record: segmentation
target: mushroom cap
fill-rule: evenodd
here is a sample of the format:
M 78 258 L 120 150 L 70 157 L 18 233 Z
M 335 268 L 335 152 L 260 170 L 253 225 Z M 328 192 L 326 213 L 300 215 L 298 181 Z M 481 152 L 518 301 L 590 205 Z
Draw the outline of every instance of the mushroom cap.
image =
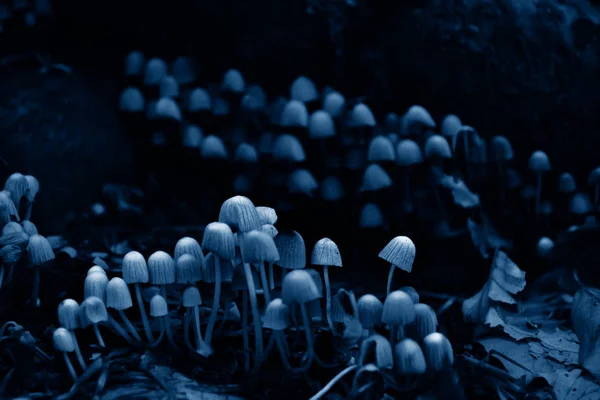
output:
M 148 268 L 146 261 L 143 255 L 136 251 L 129 251 L 124 257 L 122 263 L 122 275 L 125 282 L 130 283 L 148 283 L 149 279 L 149 275 Z
M 228 155 L 228 152 L 222 139 L 214 135 L 207 135 L 202 141 L 200 148 L 200 153 L 202 158 L 207 159 L 226 159 Z
M 57 351 L 67 353 L 75 351 L 75 343 L 73 339 L 73 335 L 66 329 L 62 327 L 58 327 L 53 333 L 53 342 L 54 346 Z
M 105 270 L 101 266 L 95 265 L 94 265 L 87 271 L 87 275 L 89 275 L 96 272 L 104 274 L 105 276 L 107 275 Z
M 254 101 L 254 106 L 258 109 L 265 109 L 267 101 L 267 97 L 265 92 L 260 85 L 256 84 L 249 84 L 247 91 L 247 95 L 252 97 Z
M 34 265 L 38 266 L 54 259 L 55 257 L 54 253 L 50 244 L 46 238 L 38 234 L 39 235 L 33 235 L 29 237 L 29 242 L 27 246 L 27 251 L 30 262 Z
M 588 178 L 588 185 L 592 186 L 596 186 L 600 185 L 600 167 L 596 167 L 589 173 Z
M 25 220 L 21 222 L 21 226 L 22 226 L 24 232 L 30 236 L 34 235 L 39 233 L 38 232 L 37 227 L 32 222 L 28 220 Z
M 202 301 L 200 292 L 196 286 L 191 285 L 185 288 L 182 295 L 182 300 L 183 306 L 187 308 L 194 307 L 202 305 Z
M 404 286 L 399 289 L 400 290 L 409 295 L 409 296 L 415 305 L 420 303 L 420 297 L 418 293 L 414 287 L 410 286 Z
M 113 277 L 108 283 L 106 287 L 106 308 L 113 308 L 117 310 L 124 310 L 133 306 L 132 301 L 131 294 L 128 287 L 126 282 L 122 279 L 118 277 Z
M 35 199 L 36 196 L 40 189 L 40 185 L 38 180 L 32 175 L 25 175 L 25 178 L 27 181 L 29 189 L 30 199 L 31 200 Z
M 415 129 L 426 129 L 424 128 L 434 129 L 436 126 L 436 124 L 429 112 L 422 106 L 418 105 L 412 105 L 407 111 L 402 118 L 402 124 L 405 132 L 409 134 L 415 133 Z
M 279 260 L 276 264 L 283 268 L 292 270 L 301 269 L 306 266 L 306 250 L 304 240 L 298 232 L 294 231 L 288 231 L 286 232 L 281 232 L 273 239 L 276 245 L 280 256 Z
M 75 300 L 71 299 L 64 299 L 59 305 L 57 311 L 58 315 L 58 319 L 61 326 L 69 330 L 76 329 L 80 327 L 79 304 Z
M 240 71 L 236 69 L 229 69 L 224 75 L 221 84 L 221 90 L 230 92 L 238 94 L 242 93 L 246 87 L 245 81 Z
M 210 94 L 205 89 L 201 88 L 195 88 L 189 93 L 188 100 L 188 110 L 191 112 L 206 111 L 210 111 L 212 108 L 212 103 Z
M 452 367 L 454 362 L 454 356 L 452 346 L 448 339 L 443 334 L 435 332 L 426 336 L 423 340 L 423 351 L 428 370 L 435 373 Z
M 418 144 L 414 141 L 410 139 L 402 139 L 396 146 L 396 161 L 398 165 L 404 166 L 408 166 L 423 163 L 423 155 L 421 150 Z
M 407 272 L 411 272 L 416 253 L 416 248 L 411 239 L 406 236 L 397 236 L 390 241 L 380 252 L 378 256 L 395 266 Z
M 593 206 L 588 194 L 584 193 L 575 193 L 571 199 L 570 204 L 570 212 L 574 214 L 579 215 L 587 214 L 593 211 Z
M 308 112 L 304 103 L 297 100 L 290 100 L 285 106 L 281 114 L 280 125 L 286 127 L 308 127 Z
M 255 206 L 249 198 L 242 196 L 235 196 L 228 199 L 222 204 L 219 215 L 219 221 L 228 224 L 232 230 L 243 232 L 242 233 L 260 229 L 262 225 L 260 219 L 260 218 Z
M 277 222 L 278 218 L 276 211 L 276 210 L 270 207 L 261 206 L 257 206 L 256 209 L 259 215 L 262 224 L 268 224 L 273 225 Z
M 201 261 L 205 258 L 201 247 L 197 240 L 191 237 L 181 237 L 176 244 L 174 251 L 174 258 L 175 260 L 179 259 L 182 255 L 187 254 L 194 256 L 197 259 Z
M 176 282 L 180 284 L 194 284 L 197 282 L 202 280 L 203 274 L 203 270 L 204 258 L 200 259 L 197 258 L 191 254 L 183 254 L 177 258 L 176 265 Z
M 242 143 L 237 147 L 234 159 L 235 161 L 241 163 L 253 164 L 258 162 L 259 157 L 257 149 L 252 145 L 248 143 Z
M 318 188 L 318 183 L 314 177 L 311 172 L 304 168 L 300 168 L 293 171 L 288 178 L 288 188 L 289 192 L 293 194 L 296 193 L 303 194 L 308 196 L 312 196 L 314 191 Z
M 147 263 L 149 275 L 149 282 L 153 285 L 162 285 L 175 283 L 176 279 L 176 273 L 175 262 L 169 254 L 163 251 L 155 251 L 148 259 Z
M 146 62 L 144 73 L 144 84 L 150 86 L 158 85 L 161 79 L 168 74 L 168 69 L 167 65 L 163 59 L 157 58 L 152 58 Z
M 103 303 L 106 299 L 106 288 L 108 284 L 108 278 L 105 273 L 99 272 L 91 272 L 93 273 L 88 273 L 84 281 L 84 299 L 87 299 L 89 297 L 95 297 L 99 298 Z
M 529 169 L 535 172 L 547 172 L 551 170 L 551 167 L 549 159 L 546 153 L 542 151 L 538 150 L 532 153 L 529 159 Z
M 168 97 L 161 97 L 154 105 L 153 119 L 164 119 L 178 121 L 182 121 L 182 115 L 179 106 L 172 98 Z
M 279 298 L 275 298 L 268 304 L 265 310 L 264 316 L 262 317 L 263 327 L 269 329 L 276 331 L 281 331 L 287 329 L 291 325 L 289 307 Z
M 264 262 L 277 262 L 280 258 L 279 253 L 272 237 L 266 233 L 257 230 L 253 230 L 243 235 L 240 245 L 242 258 L 245 262 L 253 264 L 260 264 Z
M 377 164 L 370 164 L 365 170 L 363 176 L 361 191 L 378 191 L 392 186 L 392 181 L 390 177 L 386 171 Z
M 125 76 L 137 76 L 141 75 L 144 69 L 145 63 L 146 62 L 144 54 L 140 51 L 132 51 L 126 56 L 124 64 L 124 72 Z
M 216 281 L 217 265 L 218 264 L 220 268 L 221 282 L 231 282 L 233 278 L 233 261 L 228 259 L 222 259 L 213 253 L 208 253 L 205 259 L 203 267 L 202 276 L 202 280 L 206 283 L 213 283 Z
M 231 228 L 227 224 L 220 222 L 212 222 L 205 227 L 202 243 L 202 247 L 207 251 L 215 254 L 223 259 L 230 260 L 235 257 L 235 243 L 233 234 Z
M 171 67 L 171 73 L 174 78 L 178 84 L 188 84 L 193 83 L 196 79 L 196 69 L 194 61 L 190 58 L 185 56 L 179 56 L 172 62 Z
M 323 104 L 323 110 L 327 112 L 331 116 L 334 118 L 339 117 L 343 112 L 346 102 L 344 96 L 337 92 L 335 91 L 329 93 L 324 97 Z
M 411 339 L 404 339 L 394 347 L 395 364 L 398 375 L 419 375 L 425 373 L 427 366 L 423 352 L 417 342 Z
M 512 146 L 509 140 L 505 137 L 500 135 L 496 135 L 491 139 L 490 144 L 490 157 L 491 161 L 499 162 L 500 161 L 509 161 L 513 159 L 514 155 Z
M 274 139 L 272 150 L 272 155 L 275 160 L 292 162 L 297 163 L 302 162 L 306 160 L 306 155 L 303 147 L 300 141 L 294 136 L 290 134 L 283 134 Z
M 382 324 L 381 323 L 383 308 L 383 303 L 375 296 L 371 294 L 365 294 L 358 299 L 357 304 L 359 319 L 364 329 L 369 329 L 376 325 Z
M 560 192 L 565 193 L 572 193 L 576 191 L 576 185 L 575 180 L 571 174 L 567 172 L 564 173 L 559 176 L 559 180 L 558 187 Z M 600 174 L 600 169 L 599 172 Z
M 311 262 L 312 265 L 330 266 L 342 267 L 342 261 L 339 249 L 335 242 L 328 238 L 322 238 L 314 245 L 312 253 Z
M 161 79 L 159 87 L 159 92 L 161 97 L 165 97 L 170 98 L 179 96 L 179 84 L 173 76 L 167 75 Z
M 362 207 L 360 215 L 359 224 L 360 228 L 376 228 L 383 227 L 384 225 L 383 215 L 378 205 L 374 203 L 367 203 Z
M 452 152 L 449 144 L 445 137 L 438 135 L 431 135 L 427 140 L 425 144 L 424 152 L 427 159 L 434 158 L 443 158 L 447 159 L 452 158 Z
M 162 317 L 168 315 L 168 306 L 165 298 L 160 295 L 161 294 L 156 294 L 151 298 L 150 303 L 150 315 L 153 317 Z
M 414 340 L 421 341 L 428 335 L 436 331 L 438 324 L 437 316 L 434 310 L 427 304 L 420 303 L 415 305 L 415 320 L 410 325 L 410 331 Z
M 2 263 L 7 266 L 14 265 L 20 260 L 23 252 L 22 248 L 16 245 L 4 245 L 0 250 L 0 259 Z
M 282 286 L 282 299 L 285 304 L 300 303 L 306 303 L 318 299 L 322 296 L 310 274 L 306 270 L 296 269 L 298 270 L 293 270 L 287 273 L 283 279 Z
M 392 292 L 385 298 L 382 314 L 382 323 L 392 325 L 405 325 L 413 322 L 416 317 L 415 305 L 409 296 L 405 293 L 399 290 Z
M 548 237 L 541 237 L 538 242 L 536 248 L 538 256 L 542 258 L 547 258 L 551 253 L 554 247 L 554 242 Z
M 336 132 L 335 127 L 332 116 L 324 110 L 319 110 L 311 114 L 308 125 L 309 133 L 309 137 L 312 139 L 323 139 L 335 136 Z
M 362 341 L 359 356 L 359 365 L 373 364 L 382 369 L 392 369 L 394 363 L 393 356 L 394 354 L 390 342 L 384 337 L 378 334 L 374 334 Z
M 2 235 L 7 235 L 13 233 L 25 233 L 24 227 L 19 224 L 19 223 L 12 221 L 6 224 L 2 229 Z
M 324 200 L 329 201 L 337 201 L 344 197 L 344 192 L 343 187 L 339 179 L 335 176 L 329 176 L 324 178 L 320 185 L 320 189 L 321 196 Z
M 371 139 L 368 147 L 367 158 L 368 162 L 388 162 L 395 161 L 396 157 L 396 152 L 394 146 L 392 142 L 388 137 L 381 135 L 377 135 Z
M 305 103 L 317 100 L 319 97 L 319 93 L 313 81 L 309 78 L 305 76 L 300 76 L 295 79 L 291 85 L 290 90 L 290 98 Z
M 145 108 L 145 99 L 143 95 L 139 89 L 134 87 L 126 87 L 121 93 L 119 101 L 119 110 L 123 112 L 131 112 L 129 113 L 138 112 L 143 112 Z
M 451 138 L 458 134 L 462 127 L 462 123 L 459 117 L 450 113 L 449 115 L 445 116 L 442 122 L 441 127 L 441 135 Z
M 357 103 L 353 108 L 350 114 L 348 125 L 351 127 L 359 128 L 368 127 L 373 127 L 377 124 L 375 118 L 370 108 L 366 104 L 362 103 Z
M 277 237 L 278 232 L 277 228 L 273 225 L 269 224 L 263 224 L 260 230 L 260 231 L 265 233 L 269 235 L 269 236 L 274 239 L 276 235 Z
M 94 324 L 108 320 L 108 313 L 105 305 L 103 300 L 99 298 L 94 296 L 90 296 L 85 299 L 82 303 L 80 307 L 80 316 L 83 326 Z

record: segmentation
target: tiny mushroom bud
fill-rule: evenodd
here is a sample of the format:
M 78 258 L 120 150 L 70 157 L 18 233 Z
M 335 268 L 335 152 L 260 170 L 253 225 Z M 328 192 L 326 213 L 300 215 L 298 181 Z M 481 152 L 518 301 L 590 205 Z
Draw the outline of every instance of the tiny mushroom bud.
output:
M 53 342 L 54 346 L 57 351 L 62 353 L 68 370 L 73 380 L 77 382 L 77 375 L 73 366 L 69 358 L 67 353 L 74 352 L 76 347 L 74 341 L 73 337 L 67 329 L 60 327 L 53 332 Z

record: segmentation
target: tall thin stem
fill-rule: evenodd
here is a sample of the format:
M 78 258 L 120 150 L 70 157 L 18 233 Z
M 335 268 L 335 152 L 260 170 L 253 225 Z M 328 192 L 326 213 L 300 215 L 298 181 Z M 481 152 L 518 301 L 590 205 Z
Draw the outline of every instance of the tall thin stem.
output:
M 284 337 L 283 331 L 274 331 L 273 334 L 275 337 L 276 344 L 284 367 L 286 369 L 290 369 L 291 367 L 288 357 L 288 350 L 286 346 L 285 339 L 285 335 Z
M 326 264 L 323 268 L 324 274 L 324 279 L 326 294 L 326 316 L 327 322 L 331 332 L 334 334 L 336 333 L 331 314 L 332 303 L 331 302 L 331 289 L 328 271 L 328 267 Z
M 246 277 L 247 284 L 250 303 L 253 316 L 253 322 L 255 333 L 255 344 L 256 358 L 261 360 L 263 351 L 263 344 L 262 329 L 261 324 L 260 315 L 256 293 L 256 289 L 252 272 L 250 264 L 244 262 L 244 270 Z
M 126 327 L 129 331 L 131 334 L 136 340 L 141 342 L 141 338 L 138 333 L 136 329 L 126 315 L 123 310 L 117 310 Z
M 393 277 L 395 270 L 395 266 L 392 264 L 390 268 L 390 269 L 387 282 L 387 290 L 386 292 L 388 296 L 390 294 L 392 285 Z
M 269 304 L 271 300 L 269 285 L 267 278 L 264 262 L 259 264 L 259 271 L 261 279 L 261 283 L 266 304 Z
M 64 352 L 63 355 L 64 360 L 70 375 L 74 381 L 77 381 L 78 377 L 77 378 L 77 374 L 73 366 L 71 361 L 68 356 L 68 353 Z
M 83 370 L 87 369 L 87 366 L 85 362 L 79 347 L 77 339 L 74 330 L 69 330 L 72 336 L 74 344 L 74 348 L 78 361 L 80 364 Z
M 244 290 L 242 297 L 243 297 L 242 302 L 243 302 L 242 307 L 242 332 L 243 342 L 245 353 L 245 370 L 248 371 L 250 367 L 250 350 L 248 330 L 248 312 L 249 304 L 248 297 L 248 291 Z
M 149 342 L 153 342 L 154 339 L 145 308 L 145 306 L 141 292 L 140 283 L 134 283 L 135 294 L 140 312 L 140 314 L 144 328 L 145 334 Z
M 269 284 L 269 288 L 272 292 L 273 291 L 275 287 L 274 276 L 274 272 L 273 263 L 269 261 L 268 266 Z
M 215 281 L 213 301 L 208 323 L 205 333 L 205 342 L 208 347 L 212 346 L 211 345 L 214 327 L 216 322 L 218 310 L 219 310 L 221 287 L 221 266 L 220 257 L 215 256 Z
M 97 324 L 93 324 L 93 330 L 96 337 L 100 346 L 102 347 L 106 347 L 102 336 L 98 326 Z

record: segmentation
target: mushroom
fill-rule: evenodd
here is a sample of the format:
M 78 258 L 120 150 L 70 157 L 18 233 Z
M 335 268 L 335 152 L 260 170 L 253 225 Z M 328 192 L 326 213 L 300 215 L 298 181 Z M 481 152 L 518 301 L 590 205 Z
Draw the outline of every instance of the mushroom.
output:
M 168 306 L 165 298 L 159 294 L 155 294 L 150 301 L 150 316 L 155 318 L 159 318 L 160 324 L 160 333 L 158 338 L 154 342 L 150 344 L 150 347 L 153 348 L 157 347 L 165 336 L 165 332 L 170 325 L 170 321 L 168 319 Z
M 57 312 L 60 325 L 68 331 L 72 337 L 73 347 L 80 365 L 85 370 L 87 366 L 80 350 L 74 330 L 81 327 L 79 310 L 80 308 L 79 304 L 74 299 L 65 299 L 59 304 Z
M 415 246 L 411 239 L 405 236 L 397 236 L 390 241 L 381 251 L 378 256 L 383 259 L 389 262 L 391 265 L 387 283 L 387 294 L 390 295 L 395 266 L 409 273 L 412 271 L 416 250 Z
M 283 269 L 283 276 L 285 276 L 286 271 L 290 270 L 303 269 L 306 265 L 306 252 L 304 240 L 298 232 L 294 231 L 282 231 L 274 239 L 277 248 L 281 259 L 275 264 L 279 266 Z
M 211 312 L 205 334 L 205 339 L 206 345 L 210 348 L 212 339 L 212 335 L 218 312 L 220 301 L 221 283 L 222 277 L 221 260 L 225 260 L 231 264 L 231 260 L 235 257 L 235 246 L 234 237 L 231 228 L 227 224 L 220 222 L 212 222 L 205 227 L 202 243 L 202 247 L 213 255 L 214 261 L 214 279 L 206 279 L 204 280 L 214 281 L 214 292 Z
M 394 364 L 394 356 L 390 342 L 383 336 L 376 334 L 372 334 L 364 340 L 361 344 L 358 362 L 359 365 L 364 366 L 368 364 L 374 364 L 380 369 L 392 369 Z
M 153 342 L 154 340 L 142 296 L 140 284 L 144 284 L 149 282 L 149 273 L 146 261 L 142 254 L 136 251 L 129 251 L 124 257 L 122 261 L 122 273 L 123 279 L 126 283 L 134 285 L 135 294 L 146 337 L 149 342 Z
M 330 238 L 323 238 L 318 241 L 313 248 L 311 262 L 312 265 L 316 265 L 323 266 L 323 271 L 326 296 L 326 317 L 331 332 L 334 333 L 335 331 L 331 315 L 331 288 L 329 278 L 328 267 L 330 266 L 342 268 L 342 259 L 337 245 Z
M 95 296 L 90 296 L 84 300 L 79 308 L 82 328 L 92 325 L 96 337 L 100 346 L 106 348 L 104 340 L 97 325 L 102 322 L 108 321 L 108 314 L 104 302 L 99 298 Z
M 30 237 L 27 247 L 27 252 L 29 260 L 34 269 L 33 285 L 31 299 L 31 305 L 35 307 L 39 306 L 40 272 L 40 266 L 55 259 L 55 256 L 51 246 L 47 239 L 43 236 L 39 235 L 34 235 Z
M 346 138 L 351 145 L 357 143 L 359 144 L 363 143 L 366 139 L 373 131 L 376 125 L 376 120 L 370 108 L 365 104 L 359 101 L 351 110 L 347 123 L 348 128 L 356 133 L 358 137 L 358 140 L 351 138 Z
M 417 342 L 420 342 L 429 334 L 436 332 L 438 323 L 435 311 L 428 305 L 421 303 L 415 305 L 415 320 L 407 326 L 409 332 L 409 336 Z
M 382 320 L 383 304 L 377 297 L 371 294 L 365 294 L 358 299 L 357 304 L 359 320 L 363 328 L 367 330 L 369 335 L 374 335 L 374 326 L 381 324 Z
M 88 273 L 84 281 L 84 299 L 87 299 L 89 297 L 96 297 L 104 302 L 106 298 L 106 287 L 108 283 L 106 272 L 94 272 Z
M 304 365 L 300 367 L 300 371 L 305 371 L 309 369 L 315 356 L 313 333 L 311 327 L 311 321 L 305 304 L 321 297 L 316 285 L 309 273 L 303 270 L 294 270 L 285 275 L 282 284 L 282 301 L 289 306 L 291 304 L 298 304 L 301 310 L 304 328 L 305 329 L 307 345 L 306 360 Z
M 399 290 L 391 293 L 386 297 L 383 307 L 382 314 L 382 323 L 390 326 L 390 341 L 393 345 L 397 342 L 398 338 L 404 338 L 404 326 L 413 322 L 416 317 L 416 311 L 415 306 L 410 297 L 405 293 Z
M 542 182 L 542 178 L 543 174 L 551 170 L 550 162 L 548 157 L 545 152 L 539 150 L 532 153 L 529 159 L 529 169 L 536 174 L 537 178 L 536 190 L 535 197 L 535 210 L 536 218 L 539 214 L 540 210 L 541 198 Z
M 191 350 L 206 357 L 212 354 L 212 348 L 203 340 L 201 332 L 200 313 L 199 307 L 202 303 L 200 292 L 195 286 L 188 286 L 183 293 L 183 306 L 187 309 L 185 319 L 184 335 L 187 347 Z M 194 329 L 196 346 L 194 349 L 189 340 L 188 327 L 190 318 L 193 312 Z M 188 310 L 192 309 L 191 312 Z
M 53 333 L 53 341 L 55 349 L 60 352 L 63 353 L 63 357 L 69 373 L 74 381 L 77 381 L 78 377 L 73 365 L 67 354 L 75 351 L 75 343 L 72 335 L 66 328 L 61 327 L 56 329 Z
M 396 162 L 400 167 L 404 169 L 403 174 L 403 181 L 404 207 L 407 212 L 412 211 L 411 188 L 411 169 L 416 165 L 423 163 L 423 156 L 419 145 L 414 141 L 410 139 L 403 139 L 396 146 Z
M 265 233 L 260 231 L 251 231 L 243 236 L 243 239 L 240 246 L 242 258 L 245 263 L 249 263 L 257 267 L 260 275 L 263 292 L 267 305 L 271 300 L 268 280 L 265 267 L 265 263 L 270 263 L 277 262 L 280 258 L 279 253 L 272 237 Z
M 410 339 L 405 339 L 394 346 L 395 371 L 401 380 L 402 385 L 405 390 L 414 387 L 416 382 L 416 379 L 426 372 L 427 366 L 423 352 L 418 344 L 414 341 Z
M 285 369 L 290 369 L 291 367 L 289 361 L 289 349 L 284 334 L 285 329 L 289 328 L 290 324 L 290 315 L 288 306 L 282 302 L 281 298 L 276 298 L 267 304 L 263 318 L 262 316 L 263 327 L 271 330 L 283 364 Z M 265 354 L 265 358 L 269 355 Z
M 123 311 L 132 307 L 132 301 L 130 292 L 126 282 L 122 278 L 114 277 L 108 283 L 106 290 L 106 307 L 115 309 L 117 311 L 128 330 L 137 341 L 142 341 L 136 329 L 129 319 Z M 114 321 L 114 325 L 118 325 L 118 322 Z M 125 337 L 126 341 L 129 338 Z
M 452 346 L 448 339 L 441 333 L 434 332 L 426 336 L 423 340 L 423 351 L 428 371 L 434 373 L 438 373 L 452 367 L 454 362 L 454 356 Z
M 428 111 L 423 106 L 417 105 L 412 105 L 402 117 L 402 132 L 404 135 L 417 136 L 423 134 L 426 129 L 433 129 L 437 126 L 435 122 Z

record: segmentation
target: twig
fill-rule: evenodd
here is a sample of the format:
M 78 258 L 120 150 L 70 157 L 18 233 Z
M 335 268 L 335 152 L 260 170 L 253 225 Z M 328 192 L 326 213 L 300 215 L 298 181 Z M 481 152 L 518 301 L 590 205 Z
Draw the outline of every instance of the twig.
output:
M 460 355 L 461 358 L 466 361 L 470 364 L 474 366 L 482 369 L 497 377 L 505 379 L 509 381 L 514 382 L 516 379 L 511 376 L 508 372 L 501 369 L 493 366 L 481 360 L 476 359 L 472 357 L 464 355 Z

